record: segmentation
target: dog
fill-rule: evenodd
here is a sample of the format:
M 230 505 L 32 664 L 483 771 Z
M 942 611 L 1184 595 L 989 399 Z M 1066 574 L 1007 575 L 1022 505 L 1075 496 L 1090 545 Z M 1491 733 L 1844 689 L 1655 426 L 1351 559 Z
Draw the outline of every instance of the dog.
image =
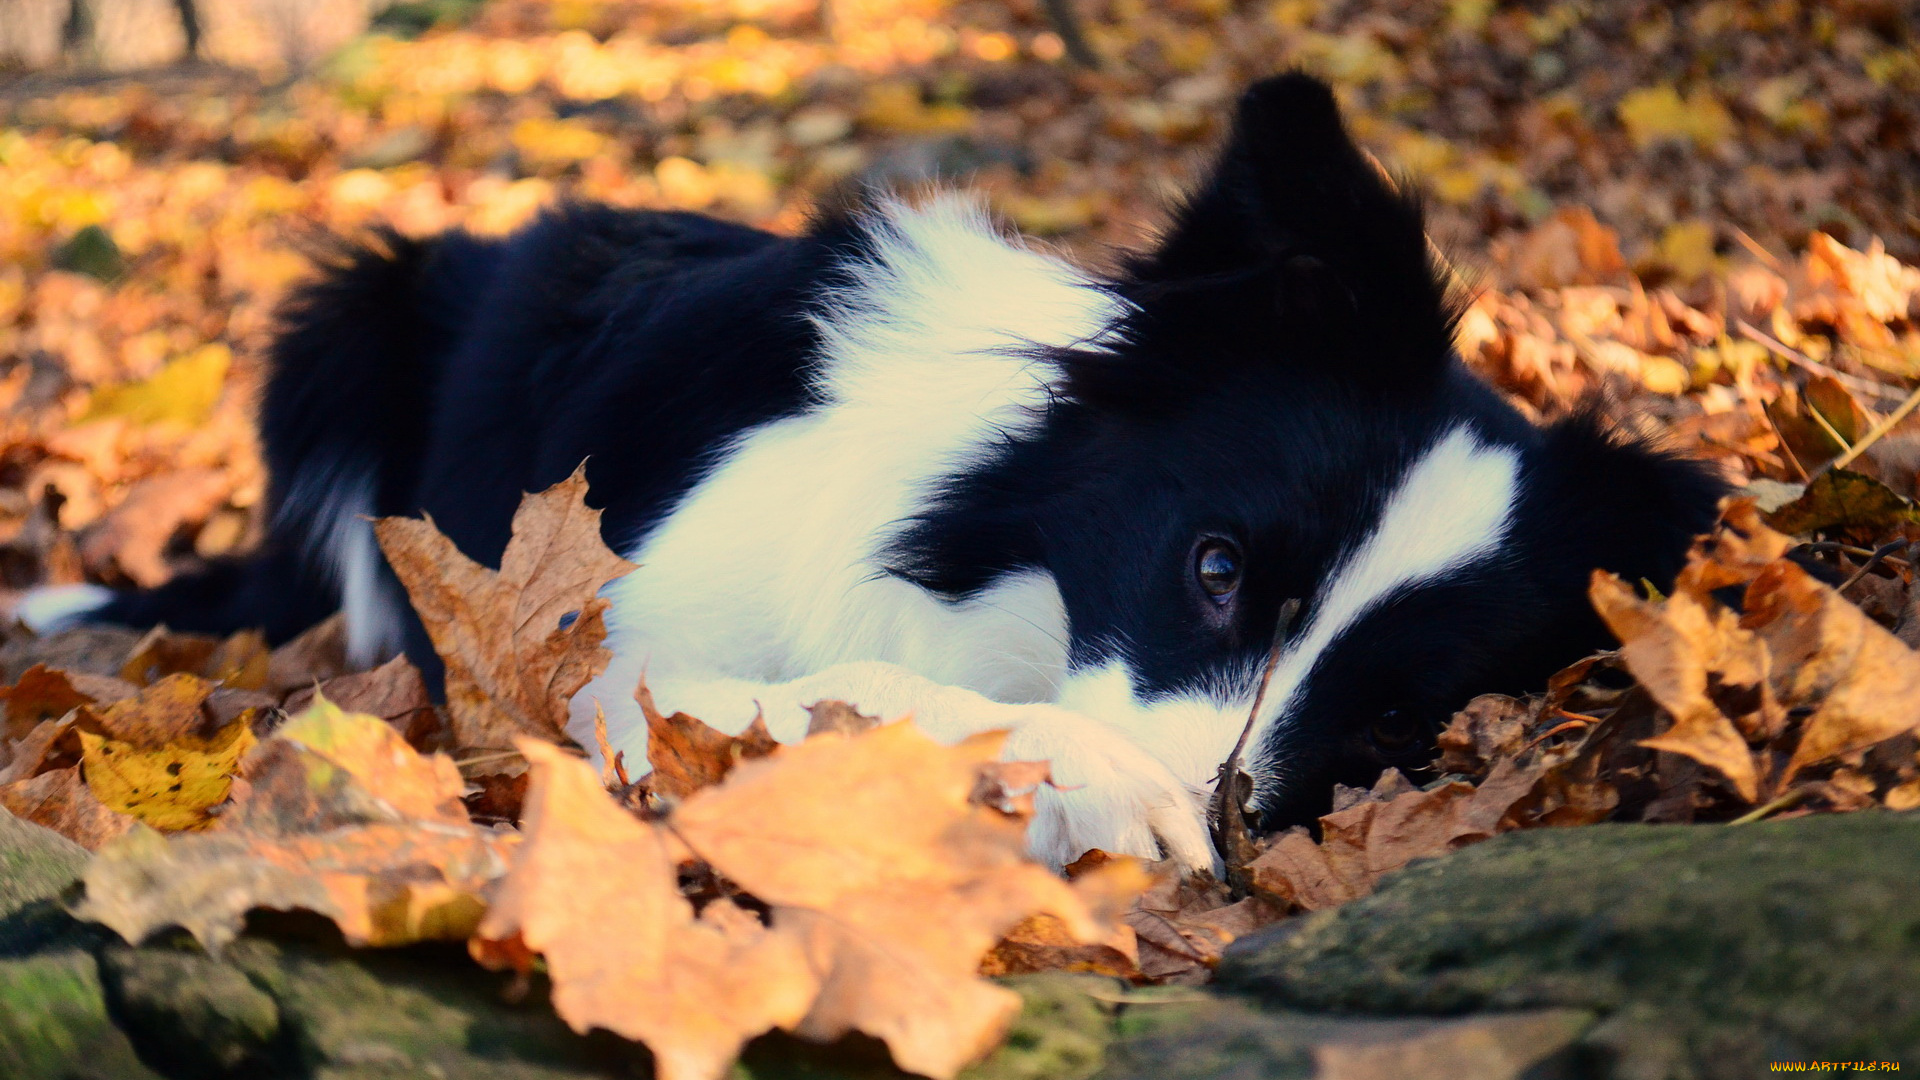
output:
M 369 516 L 427 514 L 468 556 L 498 565 L 521 493 L 557 483 L 583 461 L 607 541 L 640 568 L 606 587 L 611 665 L 573 700 L 572 732 L 589 747 L 596 705 L 629 763 L 645 761 L 645 725 L 633 694 L 643 675 L 660 704 L 738 731 L 760 710 L 779 741 L 802 738 L 812 702 L 838 698 L 949 740 L 1009 728 L 1008 757 L 1050 760 L 1058 787 L 1041 790 L 1029 845 L 1056 867 L 1092 848 L 1214 867 L 1205 800 L 1268 679 L 1247 743 L 1251 814 L 1268 831 L 1324 813 L 1334 786 L 1430 763 L 1438 727 L 1475 693 L 1525 690 L 1607 639 L 1585 596 L 1594 567 L 1666 585 L 1713 516 L 1723 485 L 1707 467 L 1578 418 L 1536 427 L 1467 370 L 1452 346 L 1459 303 L 1431 256 L 1420 209 L 1353 143 L 1326 85 L 1298 72 L 1255 83 L 1238 103 L 1226 145 L 1153 247 L 1099 279 L 1000 232 L 974 204 L 949 194 L 915 206 L 879 196 L 821 217 L 791 238 L 693 214 L 565 205 L 505 240 L 450 234 L 352 249 L 290 300 L 260 412 L 272 518 L 259 551 L 147 592 L 69 586 L 32 595 L 21 614 L 41 629 L 87 620 L 221 633 L 257 625 L 278 641 L 343 608 L 353 659 L 370 664 L 403 649 L 430 672 L 438 661 L 373 539 Z

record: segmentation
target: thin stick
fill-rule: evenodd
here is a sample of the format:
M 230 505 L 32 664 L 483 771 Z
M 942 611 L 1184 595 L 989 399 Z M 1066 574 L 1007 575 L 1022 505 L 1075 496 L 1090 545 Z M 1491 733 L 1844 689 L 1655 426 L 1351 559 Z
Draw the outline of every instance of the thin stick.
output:
M 1813 359 L 1783 343 L 1743 320 L 1736 320 L 1736 327 L 1742 335 L 1761 344 L 1784 359 L 1812 373 L 1832 378 L 1850 388 L 1888 400 L 1902 396 L 1899 390 L 1876 381 L 1844 373 Z
M 1745 825 L 1760 821 L 1773 814 L 1796 806 L 1807 798 L 1809 793 L 1807 788 L 1795 788 L 1767 803 L 1729 822 L 1728 825 Z
M 1906 547 L 1908 542 L 1904 539 L 1891 542 L 1875 550 L 1866 560 L 1861 567 L 1839 586 L 1836 591 L 1844 592 L 1865 577 L 1883 561 L 1894 561 L 1889 558 L 1893 553 Z
M 1785 268 L 1780 260 L 1761 245 L 1743 230 L 1736 227 L 1733 231 L 1735 238 L 1739 242 L 1771 269 L 1777 272 L 1785 273 Z
M 1870 446 L 1885 435 L 1920 404 L 1920 387 L 1911 392 L 1897 408 L 1871 430 L 1858 442 L 1839 458 L 1830 464 L 1829 468 L 1844 468 L 1853 461 Z
M 1215 792 L 1210 806 L 1215 845 L 1226 866 L 1229 887 L 1238 895 L 1247 892 L 1244 863 L 1251 854 L 1252 844 L 1245 823 L 1245 801 L 1240 789 L 1240 762 L 1260 712 L 1291 628 L 1302 602 L 1294 597 L 1281 605 L 1273 642 L 1249 715 L 1231 753 L 1216 774 Z
M 1792 450 L 1779 426 L 1770 412 L 1764 407 L 1760 410 L 1775 434 L 1786 461 L 1791 464 L 1803 483 L 1810 483 L 1811 478 L 1807 471 Z
M 1850 443 L 1827 419 L 1824 415 L 1809 398 L 1805 403 L 1809 412 L 1818 424 L 1838 445 L 1843 453 L 1850 452 L 1852 448 Z

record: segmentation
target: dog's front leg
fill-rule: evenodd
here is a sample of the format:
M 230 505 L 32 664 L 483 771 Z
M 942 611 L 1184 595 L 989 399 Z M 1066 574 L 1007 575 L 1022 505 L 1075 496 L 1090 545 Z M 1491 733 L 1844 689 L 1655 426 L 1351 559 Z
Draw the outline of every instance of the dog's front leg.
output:
M 1051 761 L 1055 787 L 1040 790 L 1028 839 L 1035 855 L 1058 868 L 1091 848 L 1150 858 L 1171 857 L 1190 869 L 1213 868 L 1215 861 L 1199 799 L 1164 766 L 1116 729 L 1088 716 L 1049 704 L 1011 704 L 994 701 L 968 689 L 943 685 L 891 663 L 861 662 L 840 665 L 785 683 L 667 677 L 648 680 L 657 704 L 665 711 L 684 711 L 724 731 L 738 733 L 759 713 L 778 742 L 799 742 L 810 723 L 807 707 L 823 700 L 844 700 L 865 713 L 887 719 L 908 716 L 933 738 L 951 743 L 983 731 L 1010 730 L 1005 759 Z M 608 709 L 609 740 L 631 764 L 645 760 L 646 732 L 636 708 Z M 585 736 L 591 746 L 591 705 L 587 705 Z M 578 728 L 582 712 L 577 702 L 575 723 Z

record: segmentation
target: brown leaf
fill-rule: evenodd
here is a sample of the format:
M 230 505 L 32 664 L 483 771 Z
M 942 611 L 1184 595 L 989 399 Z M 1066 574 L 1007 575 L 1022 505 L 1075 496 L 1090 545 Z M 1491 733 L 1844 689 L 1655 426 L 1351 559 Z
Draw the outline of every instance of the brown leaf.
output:
M 1752 697 L 1752 711 L 1769 716 L 1779 711 L 1767 681 L 1770 659 L 1755 635 L 1739 626 L 1736 616 L 1689 588 L 1660 603 L 1641 600 L 1630 585 L 1608 572 L 1595 570 L 1590 585 L 1590 598 L 1605 623 L 1622 642 L 1621 656 L 1632 674 L 1674 718 L 1673 728 L 1641 745 L 1686 755 L 1723 773 L 1747 802 L 1758 800 L 1759 775 L 1743 734 L 1708 694 L 1710 674 L 1716 686 L 1730 688 L 1736 697 Z
M 76 687 L 72 675 L 36 664 L 22 675 L 15 685 L 0 691 L 0 697 L 5 699 L 5 738 L 9 740 L 22 738 L 44 721 L 58 719 L 80 705 L 96 700 Z
M 847 702 L 834 700 L 823 700 L 808 706 L 809 722 L 806 736 L 832 732 L 848 735 L 856 735 L 878 726 L 880 722 L 879 718 L 862 714 Z
M 212 734 L 203 706 L 212 692 L 212 684 L 190 674 L 172 674 L 140 690 L 135 696 L 100 706 L 81 706 L 76 715 L 76 723 L 142 749 L 159 750 L 171 743 Z
M 339 676 L 295 692 L 287 697 L 284 707 L 289 713 L 304 710 L 314 701 L 317 694 L 344 711 L 374 716 L 389 722 L 418 750 L 438 749 L 431 743 L 439 725 L 423 677 L 410 660 L 401 654 L 370 671 Z
M 1920 656 L 1827 586 L 1790 561 L 1781 560 L 1769 566 L 1749 588 L 1741 627 L 1752 631 L 1772 655 L 1771 683 L 1779 699 L 1790 708 L 1814 708 L 1782 780 L 1788 783 L 1800 769 L 1920 727 Z
M 560 1016 L 581 1033 L 599 1026 L 648 1045 L 662 1080 L 709 1080 L 723 1076 L 745 1040 L 772 1028 L 793 1026 L 805 1015 L 819 990 L 818 977 L 794 937 L 771 932 L 724 900 L 712 903 L 698 916 L 677 889 L 677 847 L 663 831 L 635 819 L 614 805 L 587 764 L 548 745 L 524 738 L 519 746 L 534 768 L 524 827 L 526 839 L 479 930 L 475 955 L 496 962 L 515 954 L 488 943 L 510 941 L 544 956 L 553 982 L 553 1004 Z
M 347 674 L 350 670 L 346 656 L 346 637 L 344 614 L 337 613 L 305 631 L 270 654 L 266 690 L 284 695 Z
M 460 801 L 464 786 L 450 758 L 418 756 L 386 722 L 320 705 L 282 726 L 246 763 L 236 796 L 218 831 L 165 836 L 141 827 L 105 849 L 88 868 L 81 916 L 108 925 L 134 944 L 163 926 L 181 925 L 211 948 L 237 934 L 247 910 L 304 908 L 332 919 L 351 943 L 398 944 L 432 938 L 457 940 L 469 936 L 482 914 L 482 894 L 506 869 L 508 855 L 519 837 L 470 825 Z
M 1816 475 L 1798 498 L 1764 517 L 1769 525 L 1785 533 L 1804 534 L 1830 530 L 1838 530 L 1871 539 L 1884 530 L 1899 525 L 1920 522 L 1920 513 L 1910 501 L 1900 496 L 1876 479 L 1846 469 L 1827 469 Z
M 104 805 L 81 778 L 77 767 L 69 767 L 40 774 L 32 778 L 0 786 L 0 805 L 17 816 L 54 830 L 90 850 L 97 850 L 139 824 L 134 818 L 116 812 Z
M 1477 697 L 1453 717 L 1436 739 L 1442 752 L 1438 767 L 1442 772 L 1481 776 L 1499 759 L 1516 756 L 1526 741 L 1526 728 L 1531 711 L 1527 703 L 1503 695 L 1490 694 Z
M 73 725 L 73 716 L 67 716 L 60 719 L 44 721 L 11 747 L 12 755 L 5 768 L 0 770 L 0 785 L 9 784 L 38 775 L 49 767 L 49 760 L 55 756 L 56 743 L 65 735 L 70 746 L 65 752 L 68 762 L 76 762 L 79 751 L 77 740 L 68 735 Z
M 1397 771 L 1390 770 L 1375 787 L 1374 796 L 1320 818 L 1322 841 L 1316 845 L 1305 830 L 1297 828 L 1272 839 L 1264 852 L 1248 868 L 1255 891 L 1282 906 L 1311 911 L 1336 906 L 1370 893 L 1382 877 L 1416 859 L 1437 856 L 1521 824 L 1512 818 L 1517 807 L 1532 794 L 1545 769 L 1540 765 L 1521 766 L 1514 758 L 1501 758 L 1479 787 L 1454 781 L 1428 790 L 1408 789 Z
M 635 568 L 606 548 L 599 529 L 600 512 L 586 507 L 584 465 L 563 482 L 522 500 L 498 572 L 467 559 L 428 519 L 384 518 L 374 524 L 380 545 L 402 581 L 446 667 L 446 693 L 457 745 L 505 749 L 521 734 L 556 742 L 565 741 L 569 699 L 608 664 L 603 618 L 609 602 L 595 595 L 603 585 Z M 570 626 L 561 626 L 562 616 L 577 614 Z
M 1131 979 L 1141 976 L 1138 965 L 1138 949 L 1130 927 L 1126 928 L 1129 948 L 1105 944 L 1089 944 L 1079 941 L 1058 917 L 1043 913 L 1030 916 L 1012 928 L 981 962 L 978 974 L 990 978 L 1049 972 L 1084 973 Z
M 648 724 L 648 760 L 654 770 L 645 781 L 653 794 L 681 800 L 698 790 L 720 783 L 741 761 L 765 757 L 778 747 L 760 715 L 738 736 L 727 735 L 682 712 L 663 717 L 643 679 L 635 694 Z

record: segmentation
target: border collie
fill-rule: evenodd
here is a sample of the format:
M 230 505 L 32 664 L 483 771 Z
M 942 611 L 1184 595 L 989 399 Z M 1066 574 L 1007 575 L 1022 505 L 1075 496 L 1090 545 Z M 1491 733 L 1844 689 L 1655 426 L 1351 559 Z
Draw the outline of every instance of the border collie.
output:
M 1247 90 L 1217 162 L 1153 249 L 1102 280 L 999 233 L 973 204 L 950 196 L 916 207 L 884 199 L 821 218 L 805 236 L 784 237 L 692 214 L 565 206 L 505 241 L 452 234 L 353 250 L 291 301 L 260 415 L 273 495 L 270 535 L 258 553 L 145 593 L 70 586 L 31 597 L 23 616 L 43 628 L 83 619 L 219 633 L 253 625 L 282 640 L 343 606 L 354 659 L 370 664 L 403 648 L 431 672 L 438 662 L 374 542 L 368 516 L 428 514 L 465 553 L 497 565 L 520 494 L 560 481 L 584 459 L 607 541 L 641 568 L 607 587 L 612 666 L 574 700 L 574 733 L 589 747 L 596 700 L 628 761 L 644 761 L 645 729 L 632 693 L 644 672 L 660 704 L 737 731 L 762 707 L 777 739 L 801 738 L 808 704 L 832 697 L 915 722 L 940 739 L 1010 727 L 1009 757 L 1051 760 L 1060 789 L 1043 791 L 1029 838 L 1037 855 L 1059 866 L 1091 847 L 1212 866 L 1206 794 L 1241 733 L 1278 634 L 1284 635 L 1247 751 L 1254 812 L 1271 829 L 1324 812 L 1334 783 L 1368 784 L 1384 767 L 1425 765 L 1438 725 L 1477 692 L 1526 689 L 1606 638 L 1584 595 L 1592 567 L 1667 584 L 1692 535 L 1710 526 L 1721 486 L 1708 470 L 1577 419 L 1537 428 L 1466 370 L 1451 347 L 1457 308 L 1431 258 L 1420 212 L 1350 140 L 1326 86 L 1290 73 Z

